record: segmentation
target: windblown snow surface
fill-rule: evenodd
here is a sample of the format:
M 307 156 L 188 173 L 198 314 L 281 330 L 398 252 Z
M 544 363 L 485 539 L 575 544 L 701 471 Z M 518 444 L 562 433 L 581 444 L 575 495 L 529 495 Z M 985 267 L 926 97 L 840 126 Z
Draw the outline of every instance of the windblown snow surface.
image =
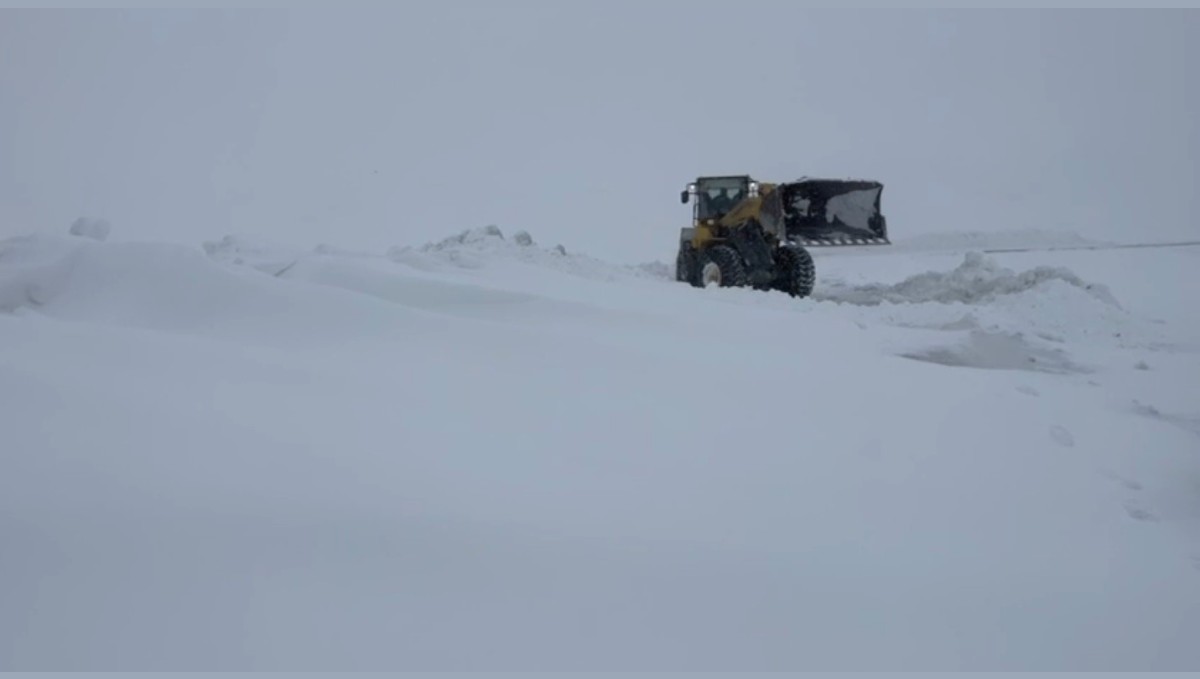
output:
M 984 255 L 988 234 L 817 253 L 818 286 L 809 300 L 739 289 L 696 289 L 675 282 L 667 262 L 620 266 L 489 227 L 378 254 L 264 245 L 232 237 L 194 247 L 90 237 L 92 230 L 0 242 L 0 669 L 745 669 L 1200 669 L 1200 320 L 1195 311 L 1200 249 L 1061 251 Z

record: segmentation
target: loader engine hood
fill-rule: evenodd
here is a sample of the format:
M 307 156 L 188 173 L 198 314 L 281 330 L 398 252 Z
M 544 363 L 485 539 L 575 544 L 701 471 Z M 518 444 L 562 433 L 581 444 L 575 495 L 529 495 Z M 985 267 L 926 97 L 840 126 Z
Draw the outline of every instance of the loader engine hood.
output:
M 821 179 L 806 178 L 780 185 L 780 197 L 787 239 L 807 245 L 868 245 L 888 243 L 886 221 L 881 211 L 881 195 L 883 186 L 880 182 L 869 180 Z

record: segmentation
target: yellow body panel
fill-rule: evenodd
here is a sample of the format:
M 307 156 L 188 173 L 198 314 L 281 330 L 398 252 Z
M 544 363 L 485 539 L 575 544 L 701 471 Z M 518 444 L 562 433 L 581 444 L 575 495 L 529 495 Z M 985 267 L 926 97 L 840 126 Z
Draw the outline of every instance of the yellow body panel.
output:
M 696 221 L 693 225 L 693 233 L 691 241 L 692 246 L 697 250 L 701 249 L 717 239 L 715 233 L 715 222 L 712 220 L 705 220 L 701 221 Z
M 758 218 L 762 208 L 763 200 L 761 196 L 744 198 L 720 219 L 721 226 L 731 227 L 745 222 L 752 218 Z
M 745 198 L 737 204 L 727 213 L 718 220 L 707 219 L 703 220 L 697 219 L 693 220 L 693 234 L 691 243 L 694 248 L 700 249 L 716 241 L 723 240 L 715 234 L 718 227 L 727 229 L 734 228 L 751 220 L 761 223 L 764 221 L 762 213 L 766 202 L 772 199 L 777 184 L 760 183 L 757 195 Z

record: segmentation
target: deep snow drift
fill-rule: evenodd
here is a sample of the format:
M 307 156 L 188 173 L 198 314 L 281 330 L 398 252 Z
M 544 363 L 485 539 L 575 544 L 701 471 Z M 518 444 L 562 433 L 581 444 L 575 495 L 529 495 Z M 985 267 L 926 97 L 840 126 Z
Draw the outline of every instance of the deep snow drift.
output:
M 817 253 L 818 285 L 814 298 L 678 285 L 666 263 L 620 266 L 491 227 L 452 235 L 441 242 L 371 254 L 257 244 L 233 237 L 192 248 L 75 236 L 18 238 L 0 243 L 0 602 L 0 669 L 1198 669 L 1200 663 L 1200 474 L 1200 322 L 1194 313 L 1197 249 L 985 254 L 987 238 L 973 237 L 967 248 L 914 246 Z
M 1105 287 L 1085 282 L 1072 272 L 1061 267 L 1040 266 L 1018 273 L 998 265 L 995 260 L 977 252 L 969 252 L 960 266 L 948 272 L 930 271 L 908 277 L 902 282 L 893 285 L 875 284 L 852 286 L 835 283 L 816 294 L 816 298 L 857 304 L 946 302 L 978 303 L 995 301 L 999 296 L 1039 291 L 1052 282 L 1060 282 L 1084 290 L 1107 304 L 1116 305 L 1116 301 Z

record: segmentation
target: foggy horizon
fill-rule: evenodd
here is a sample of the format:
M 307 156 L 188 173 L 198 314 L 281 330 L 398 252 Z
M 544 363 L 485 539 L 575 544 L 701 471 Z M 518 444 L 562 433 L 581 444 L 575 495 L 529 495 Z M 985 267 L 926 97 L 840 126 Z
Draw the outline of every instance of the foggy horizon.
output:
M 323 244 L 375 251 L 427 242 L 486 225 L 530 233 L 539 244 L 624 262 L 669 261 L 691 210 L 678 201 L 679 190 L 697 175 L 747 173 L 768 182 L 807 176 L 865 176 L 884 182 L 883 207 L 894 239 L 936 231 L 1062 230 L 1126 243 L 1197 237 L 1196 159 L 1200 154 L 1194 77 L 1200 22 L 1194 12 L 809 10 L 766 1 L 732 9 L 728 4 L 522 3 L 457 2 L 418 8 L 262 11 L 5 11 L 0 17 L 0 236 L 64 232 L 78 216 L 107 219 L 115 240 L 161 240 L 193 245 L 228 234 L 307 247 Z

